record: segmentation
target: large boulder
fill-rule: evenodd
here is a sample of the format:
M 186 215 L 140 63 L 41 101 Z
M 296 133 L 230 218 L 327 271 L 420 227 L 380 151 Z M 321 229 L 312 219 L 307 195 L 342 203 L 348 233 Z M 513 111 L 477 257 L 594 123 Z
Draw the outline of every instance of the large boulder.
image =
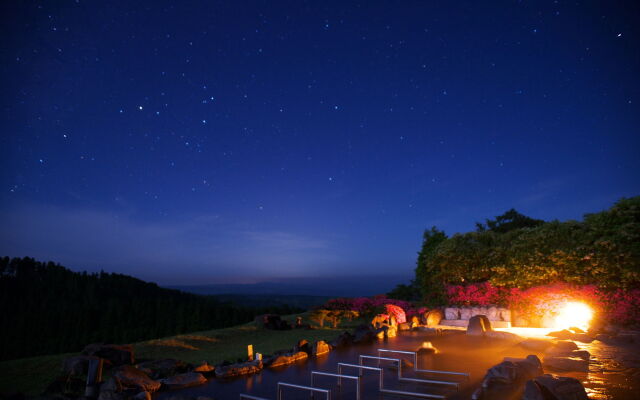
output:
M 296 352 L 303 351 L 307 353 L 307 354 L 311 354 L 312 350 L 312 346 L 311 345 L 307 340 L 303 339 L 300 339 L 296 344 L 293 349 L 295 353 Z
M 171 359 L 163 359 L 159 360 L 149 361 L 136 365 L 137 368 L 144 372 L 153 379 L 160 379 L 186 372 L 188 367 L 187 364 L 179 360 Z
M 589 364 L 589 360 L 585 360 L 584 358 L 574 357 L 556 357 L 552 356 L 548 357 L 544 356 L 544 367 L 550 369 L 558 371 L 569 371 L 588 372 Z
M 428 327 L 435 327 L 439 325 L 441 321 L 444 317 L 443 312 L 438 309 L 433 309 L 423 314 L 423 323 Z
M 94 343 L 86 346 L 82 351 L 82 355 L 99 357 L 108 360 L 113 366 L 130 365 L 134 363 L 134 353 L 132 345 L 118 345 L 112 344 Z
M 556 349 L 564 351 L 569 351 L 578 350 L 579 348 L 573 341 L 561 340 L 559 341 L 554 342 L 553 347 Z
M 467 335 L 484 335 L 485 332 L 492 330 L 491 323 L 485 315 L 476 315 L 470 318 L 467 329 Z
M 216 367 L 215 372 L 215 376 L 218 378 L 226 378 L 250 374 L 256 373 L 262 370 L 263 364 L 261 360 L 252 361 L 241 363 L 225 365 L 220 365 Z
M 163 385 L 169 389 L 181 389 L 185 388 L 199 385 L 203 384 L 207 382 L 206 378 L 200 373 L 194 372 L 190 372 L 173 376 L 163 379 L 160 381 Z
M 308 354 L 302 350 L 298 352 L 292 352 L 274 356 L 264 361 L 265 366 L 272 367 L 277 367 L 292 364 L 298 361 L 303 360 L 308 358 Z
M 324 341 L 320 340 L 316 342 L 315 342 L 312 348 L 312 355 L 317 356 L 323 355 L 329 353 L 331 349 L 330 345 Z
M 397 332 L 398 330 L 397 325 L 390 325 L 385 331 L 385 338 L 390 338 L 395 337 L 397 336 Z
M 530 355 L 523 359 L 511 358 L 505 358 L 504 361 L 490 368 L 487 372 L 483 380 L 481 387 L 473 394 L 472 399 L 497 398 L 507 398 L 518 390 L 525 381 L 533 378 L 543 373 L 541 361 L 534 355 Z
M 590 359 L 590 353 L 585 350 L 567 350 L 560 348 L 554 347 L 550 347 L 544 352 L 545 356 L 560 357 L 576 357 L 588 360 Z
M 357 327 L 354 332 L 353 343 L 370 343 L 375 340 L 376 336 L 374 329 L 372 329 L 371 325 L 364 325 L 364 324 Z
M 526 382 L 525 388 L 522 400 L 589 400 L 585 389 L 578 379 L 567 377 L 560 377 L 549 374 L 544 374 Z
M 507 358 L 502 362 L 490 368 L 485 375 L 482 386 L 489 387 L 499 384 L 510 385 L 530 379 L 543 373 L 542 364 L 536 355 L 530 355 L 522 359 L 512 358 Z
M 65 358 L 63 361 L 62 370 L 65 375 L 86 375 L 88 368 L 89 363 L 91 359 L 100 359 L 94 356 L 81 355 Z
M 130 365 L 123 365 L 114 371 L 113 377 L 119 380 L 120 384 L 126 389 L 134 389 L 138 391 L 147 391 L 152 393 L 160 389 L 161 383 L 152 379 L 142 371 Z
M 207 361 L 203 361 L 203 362 L 195 366 L 192 371 L 195 372 L 201 373 L 206 375 L 215 371 L 215 366 L 210 365 Z

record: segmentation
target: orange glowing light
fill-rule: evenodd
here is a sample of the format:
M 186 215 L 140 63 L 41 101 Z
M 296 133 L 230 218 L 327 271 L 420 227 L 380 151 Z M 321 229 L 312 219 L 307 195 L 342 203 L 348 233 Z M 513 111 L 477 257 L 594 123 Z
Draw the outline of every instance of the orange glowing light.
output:
M 583 330 L 587 330 L 589 327 L 589 323 L 593 316 L 593 311 L 587 304 L 578 302 L 570 302 L 563 305 L 558 311 L 555 321 L 555 327 L 558 329 L 565 329 L 573 327 L 577 327 Z

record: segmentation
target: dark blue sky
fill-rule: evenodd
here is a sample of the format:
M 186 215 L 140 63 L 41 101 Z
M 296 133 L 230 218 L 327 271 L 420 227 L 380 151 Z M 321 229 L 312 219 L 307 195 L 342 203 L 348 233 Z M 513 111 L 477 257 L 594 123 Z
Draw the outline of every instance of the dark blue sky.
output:
M 145 1 L 98 2 L 84 1 L 3 1 L 1 5 L 2 128 L 0 158 L 0 254 L 51 259 L 75 269 L 119 271 L 164 284 L 242 282 L 278 277 L 369 274 L 410 276 L 423 229 L 435 225 L 450 234 L 474 229 L 474 224 L 513 207 L 534 218 L 567 220 L 609 207 L 616 199 L 640 194 L 640 43 L 638 2 L 515 1 L 337 2 L 226 1 L 222 2 Z

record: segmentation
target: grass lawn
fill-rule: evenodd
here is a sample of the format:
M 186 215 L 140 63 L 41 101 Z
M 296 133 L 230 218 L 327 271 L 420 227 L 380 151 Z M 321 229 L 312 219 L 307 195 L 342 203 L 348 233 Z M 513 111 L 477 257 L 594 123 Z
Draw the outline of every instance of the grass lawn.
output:
M 134 344 L 136 360 L 150 359 L 173 358 L 192 363 L 206 361 L 215 366 L 225 360 L 233 362 L 240 358 L 247 358 L 247 345 L 252 344 L 255 353 L 270 354 L 277 350 L 290 349 L 298 340 L 305 339 L 311 342 L 319 340 L 331 341 L 341 332 L 357 325 L 363 321 L 344 322 L 337 330 L 328 328 L 307 330 L 274 331 L 256 328 L 253 323 L 228 328 L 197 332 L 141 342 Z M 17 392 L 33 395 L 39 394 L 60 374 L 62 361 L 75 353 L 67 353 L 0 362 L 0 394 L 9 394 Z M 295 321 L 295 315 L 282 317 L 291 322 Z

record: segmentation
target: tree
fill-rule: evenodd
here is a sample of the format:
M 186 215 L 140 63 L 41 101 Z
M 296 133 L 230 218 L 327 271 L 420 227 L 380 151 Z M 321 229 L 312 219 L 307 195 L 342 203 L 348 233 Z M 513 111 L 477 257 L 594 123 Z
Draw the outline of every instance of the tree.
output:
M 500 216 L 496 216 L 494 220 L 487 219 L 485 224 L 483 224 L 476 222 L 476 231 L 481 232 L 490 231 L 498 233 L 505 233 L 514 230 L 524 228 L 531 228 L 539 226 L 543 224 L 544 220 L 534 219 L 521 214 L 512 208 Z
M 429 230 L 425 230 L 423 234 L 423 239 L 420 252 L 418 253 L 417 264 L 415 271 L 415 284 L 421 289 L 421 294 L 425 297 L 432 297 L 434 286 L 432 279 L 432 269 L 429 264 L 429 260 L 437 250 L 438 246 L 446 240 L 447 240 L 447 236 L 444 231 L 440 231 L 434 226 Z

